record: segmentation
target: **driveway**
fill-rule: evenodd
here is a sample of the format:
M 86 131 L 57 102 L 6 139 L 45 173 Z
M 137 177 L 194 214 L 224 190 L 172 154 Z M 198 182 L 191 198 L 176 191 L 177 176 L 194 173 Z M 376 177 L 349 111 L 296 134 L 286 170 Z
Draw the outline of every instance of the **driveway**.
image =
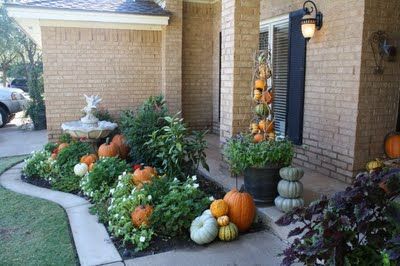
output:
M 21 113 L 18 113 L 15 119 L 13 120 L 3 128 L 0 128 L 0 157 L 3 157 L 19 155 L 28 154 L 35 150 L 41 149 L 45 143 L 47 143 L 47 130 L 35 131 L 20 129 L 19 126 L 23 124 L 24 120 Z

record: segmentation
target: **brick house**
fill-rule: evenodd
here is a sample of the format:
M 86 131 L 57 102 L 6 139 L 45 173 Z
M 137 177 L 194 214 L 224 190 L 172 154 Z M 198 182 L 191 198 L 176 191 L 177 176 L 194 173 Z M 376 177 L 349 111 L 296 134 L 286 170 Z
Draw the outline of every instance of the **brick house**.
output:
M 303 6 L 304 0 L 117 0 L 113 1 L 53 0 L 44 1 L 22 0 L 8 4 L 9 15 L 42 47 L 49 138 L 53 140 L 60 132 L 60 125 L 63 121 L 74 120 L 81 116 L 82 94 L 99 94 L 103 99 L 103 105 L 115 115 L 121 110 L 136 107 L 151 95 L 164 94 L 172 112 L 182 111 L 183 118 L 194 128 L 209 128 L 220 135 L 221 143 L 236 133 L 247 128 L 250 115 L 251 93 L 252 54 L 256 49 L 269 47 L 272 51 L 274 72 L 273 82 L 275 86 L 278 123 L 276 130 L 295 139 L 296 145 L 296 163 L 335 178 L 350 182 L 355 173 L 369 160 L 383 154 L 382 143 L 387 133 L 396 129 L 398 117 L 400 69 L 399 60 L 392 62 L 383 61 L 384 74 L 374 74 L 374 54 L 369 41 L 373 33 L 380 30 L 390 35 L 392 44 L 397 45 L 400 29 L 400 0 L 314 0 L 323 15 L 323 27 L 307 42 L 297 37 L 301 27 L 296 19 Z M 303 74 L 297 76 L 292 65 L 299 61 L 304 65 Z M 302 49 L 303 58 L 295 55 Z

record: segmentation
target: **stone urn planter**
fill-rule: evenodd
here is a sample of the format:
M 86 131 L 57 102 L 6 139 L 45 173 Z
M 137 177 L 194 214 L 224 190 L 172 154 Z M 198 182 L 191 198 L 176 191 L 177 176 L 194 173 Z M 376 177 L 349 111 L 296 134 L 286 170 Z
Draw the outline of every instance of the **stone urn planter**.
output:
M 259 168 L 255 168 L 251 167 L 244 170 L 244 187 L 246 191 L 252 195 L 256 204 L 264 204 L 273 203 L 275 198 L 278 194 L 277 190 L 277 186 L 280 180 L 279 171 L 281 167 L 277 166 L 271 166 L 269 167 Z

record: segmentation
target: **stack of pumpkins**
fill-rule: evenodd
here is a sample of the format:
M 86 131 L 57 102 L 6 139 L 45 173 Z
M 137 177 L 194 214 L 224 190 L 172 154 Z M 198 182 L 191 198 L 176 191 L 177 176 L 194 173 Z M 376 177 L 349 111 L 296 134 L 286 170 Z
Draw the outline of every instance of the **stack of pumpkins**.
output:
M 196 243 L 201 245 L 210 243 L 218 236 L 219 239 L 223 241 L 231 241 L 237 238 L 240 232 L 246 232 L 250 227 L 255 217 L 256 209 L 253 199 L 250 194 L 233 189 L 225 195 L 223 199 L 214 200 L 211 204 L 209 209 L 205 210 L 202 215 L 196 218 L 193 221 L 190 228 L 190 238 Z
M 80 163 L 74 166 L 74 173 L 78 176 L 83 177 L 84 175 L 92 170 L 98 158 L 111 157 L 118 157 L 125 160 L 128 156 L 130 150 L 123 135 L 118 134 L 113 137 L 111 143 L 108 137 L 105 143 L 100 146 L 97 153 L 89 154 L 84 156 L 80 158 Z M 64 143 L 65 144 L 60 144 L 57 149 L 59 153 L 61 145 L 63 149 L 69 145 Z
M 278 184 L 278 190 L 279 196 L 275 198 L 274 202 L 276 207 L 280 210 L 284 212 L 288 212 L 297 207 L 300 207 L 304 205 L 304 201 L 302 197 L 303 189 L 303 185 L 299 180 L 303 177 L 304 173 L 303 169 L 289 166 L 287 167 L 281 168 L 279 173 L 282 179 Z
M 254 137 L 254 142 L 259 142 L 275 138 L 274 127 L 274 122 L 272 109 L 272 105 L 273 97 L 272 88 L 268 88 L 268 81 L 272 76 L 271 68 L 270 68 L 268 59 L 271 55 L 266 51 L 261 51 L 256 54 L 255 67 L 254 76 L 253 99 L 256 104 L 254 111 L 255 115 L 251 123 L 250 128 L 251 132 Z

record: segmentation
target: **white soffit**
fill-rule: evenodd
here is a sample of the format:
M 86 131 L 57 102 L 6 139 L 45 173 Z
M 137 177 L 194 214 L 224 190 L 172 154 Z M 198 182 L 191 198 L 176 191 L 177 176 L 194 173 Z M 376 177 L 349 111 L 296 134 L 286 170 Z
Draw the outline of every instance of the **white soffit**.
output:
M 129 29 L 144 30 L 161 30 L 163 26 L 168 25 L 169 16 L 157 16 L 100 12 L 69 10 L 44 9 L 38 8 L 12 7 L 10 5 L 7 9 L 9 16 L 14 19 L 25 32 L 41 47 L 41 26 L 66 27 L 91 28 Z

